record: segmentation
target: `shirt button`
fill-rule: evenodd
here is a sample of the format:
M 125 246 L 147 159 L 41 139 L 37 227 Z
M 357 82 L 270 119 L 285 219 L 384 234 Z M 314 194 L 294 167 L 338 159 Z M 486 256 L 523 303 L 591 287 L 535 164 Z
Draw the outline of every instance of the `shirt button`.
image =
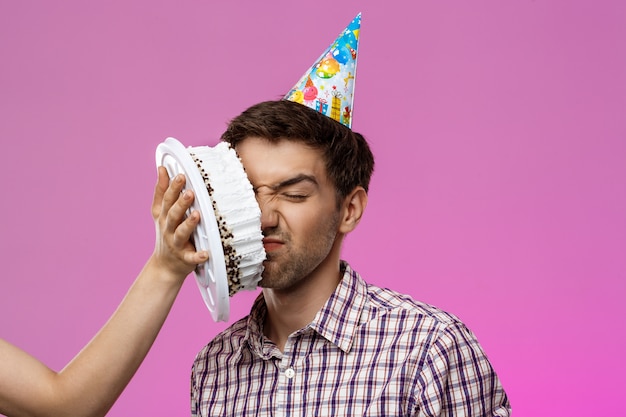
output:
M 295 376 L 295 372 L 293 368 L 289 368 L 285 370 L 285 376 L 290 379 L 294 377 Z

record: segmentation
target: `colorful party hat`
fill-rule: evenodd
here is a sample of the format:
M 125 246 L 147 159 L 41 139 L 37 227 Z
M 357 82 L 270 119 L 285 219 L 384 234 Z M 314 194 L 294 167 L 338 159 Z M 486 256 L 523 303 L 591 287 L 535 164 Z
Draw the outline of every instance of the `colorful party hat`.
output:
M 337 121 L 350 128 L 352 123 L 353 102 L 357 60 L 358 42 L 361 23 L 361 14 L 359 13 L 346 28 L 301 78 L 283 99 L 303 104 Z

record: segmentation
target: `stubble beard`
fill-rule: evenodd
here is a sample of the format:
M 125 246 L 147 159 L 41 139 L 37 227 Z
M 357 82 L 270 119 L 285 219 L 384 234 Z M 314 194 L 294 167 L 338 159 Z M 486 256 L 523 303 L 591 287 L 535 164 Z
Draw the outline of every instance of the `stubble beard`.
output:
M 264 263 L 265 268 L 259 283 L 259 287 L 283 290 L 292 287 L 307 277 L 328 257 L 337 236 L 339 219 L 339 213 L 335 213 L 324 229 L 314 234 L 312 238 L 298 247 L 294 247 L 290 236 L 276 228 L 267 234 L 278 237 L 284 242 L 284 246 L 278 254 L 267 253 L 267 257 Z

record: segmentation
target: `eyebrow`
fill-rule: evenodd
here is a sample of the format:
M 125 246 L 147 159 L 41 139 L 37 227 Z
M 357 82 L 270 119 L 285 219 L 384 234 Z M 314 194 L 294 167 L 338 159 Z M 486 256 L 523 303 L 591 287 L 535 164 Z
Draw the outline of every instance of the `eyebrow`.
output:
M 300 174 L 290 178 L 273 185 L 267 187 L 274 191 L 304 182 L 308 182 L 317 187 L 319 184 L 316 178 L 313 176 L 305 174 Z M 259 187 L 255 187 L 254 190 L 257 191 Z

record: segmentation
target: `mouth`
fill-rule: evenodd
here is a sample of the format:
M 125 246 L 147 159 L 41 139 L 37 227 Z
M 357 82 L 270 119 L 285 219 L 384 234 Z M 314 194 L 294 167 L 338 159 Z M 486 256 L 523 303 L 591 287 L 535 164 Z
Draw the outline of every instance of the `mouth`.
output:
M 266 252 L 271 252 L 280 249 L 284 244 L 284 242 L 278 239 L 272 238 L 264 238 L 263 241 L 263 245 Z

